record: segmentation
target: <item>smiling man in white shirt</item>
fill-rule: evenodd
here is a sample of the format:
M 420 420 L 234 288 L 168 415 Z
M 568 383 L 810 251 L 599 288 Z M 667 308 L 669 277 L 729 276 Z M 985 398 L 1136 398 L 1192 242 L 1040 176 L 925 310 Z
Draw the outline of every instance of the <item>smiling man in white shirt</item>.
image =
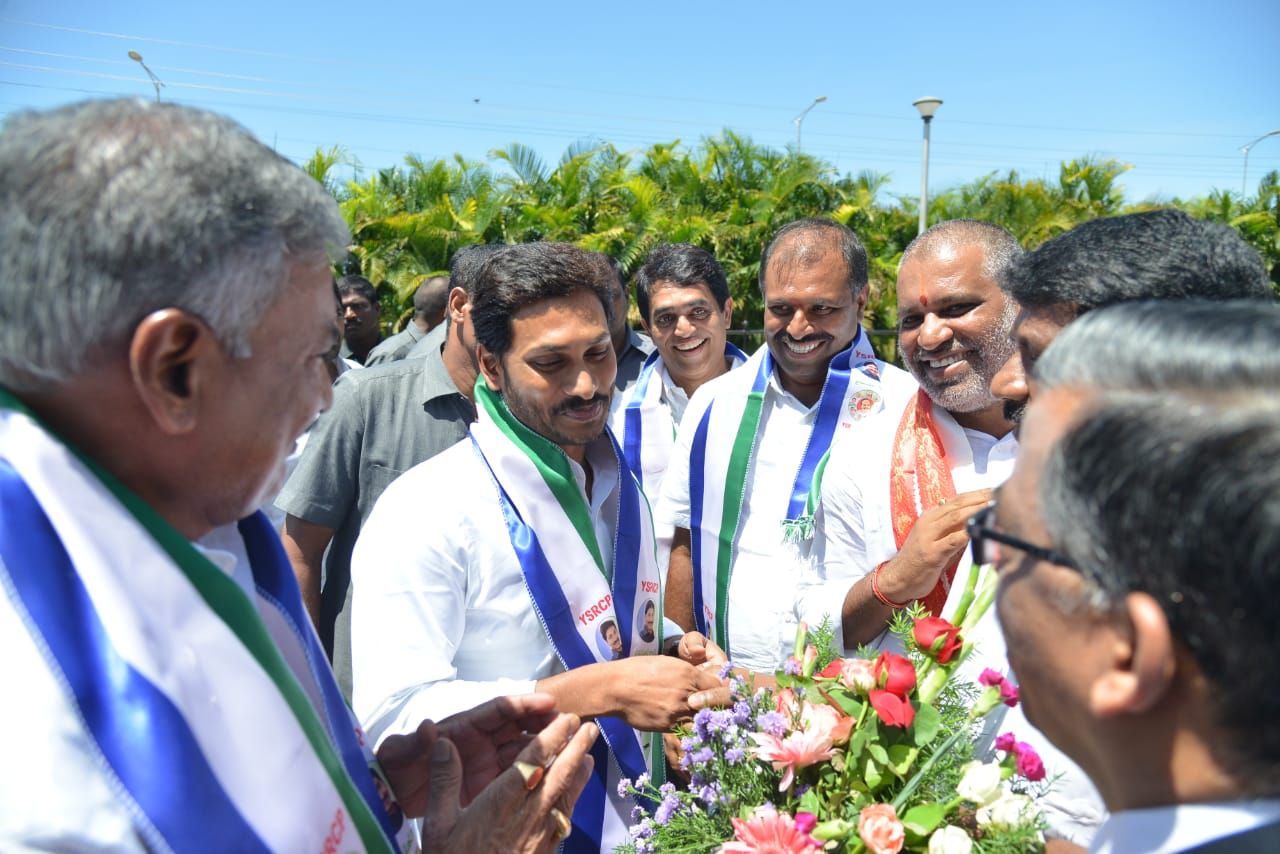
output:
M 781 665 L 792 646 L 797 625 L 793 605 L 799 571 L 790 542 L 804 527 L 808 495 L 818 465 L 837 436 L 881 404 L 881 376 L 902 372 L 877 360 L 860 325 L 867 298 L 867 255 L 853 231 L 832 220 L 807 218 L 780 228 L 762 254 L 761 274 L 766 342 L 743 366 L 708 383 L 696 392 L 682 421 L 655 518 L 675 529 L 668 573 L 667 614 L 688 628 L 696 627 L 727 651 L 736 664 L 757 672 L 770 672 Z
M 714 671 L 693 666 L 706 660 L 701 638 L 651 630 L 645 612 L 662 604 L 661 584 L 648 506 L 605 426 L 617 363 L 608 325 L 608 270 L 602 259 L 565 244 L 529 244 L 504 248 L 487 260 L 476 281 L 471 306 L 481 378 L 474 389 L 479 417 L 466 440 L 407 472 L 386 489 L 361 533 L 353 558 L 353 664 L 355 709 L 376 741 L 408 729 L 425 708 L 440 716 L 502 695 L 541 692 L 553 695 L 559 707 L 597 721 L 605 737 L 596 747 L 594 773 L 574 814 L 566 851 L 610 850 L 625 841 L 633 800 L 616 793 L 619 772 L 633 779 L 642 774 L 661 739 L 649 736 L 692 714 L 690 694 L 722 685 Z M 687 660 L 671 657 L 678 645 Z

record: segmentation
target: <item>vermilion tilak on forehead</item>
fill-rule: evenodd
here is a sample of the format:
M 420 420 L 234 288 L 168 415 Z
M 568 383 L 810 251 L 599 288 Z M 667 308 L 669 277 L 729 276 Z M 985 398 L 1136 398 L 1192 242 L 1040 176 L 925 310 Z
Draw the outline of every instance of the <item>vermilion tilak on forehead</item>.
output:
M 927 307 L 928 305 L 928 300 L 923 290 L 921 290 L 918 298 L 919 302 L 922 306 Z

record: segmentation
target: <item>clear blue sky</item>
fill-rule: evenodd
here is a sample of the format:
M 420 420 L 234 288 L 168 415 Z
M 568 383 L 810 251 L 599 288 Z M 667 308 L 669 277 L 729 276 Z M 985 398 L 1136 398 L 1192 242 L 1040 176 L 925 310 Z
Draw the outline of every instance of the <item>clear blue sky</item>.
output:
M 552 163 L 575 141 L 599 138 L 631 151 L 678 138 L 688 144 L 728 127 L 774 147 L 795 144 L 794 116 L 820 94 L 829 98 L 807 115 L 802 147 L 848 173 L 868 168 L 891 175 L 890 195 L 918 193 L 921 125 L 911 101 L 928 94 L 945 99 L 932 128 L 931 187 L 936 190 L 998 170 L 1054 178 L 1061 160 L 1092 153 L 1134 165 L 1123 181 L 1129 200 L 1201 195 L 1216 187 L 1240 192 L 1243 162 L 1240 146 L 1280 125 L 1280 3 L 1275 0 L 954 3 L 724 3 L 654 0 L 642 4 L 467 2 L 280 3 L 267 0 L 189 4 L 173 0 L 0 0 L 0 113 L 106 95 L 154 96 L 148 78 L 126 52 L 135 49 L 165 84 L 161 97 L 228 113 L 294 160 L 305 160 L 317 146 L 342 145 L 367 170 L 400 162 L 406 153 L 479 159 L 514 141 L 530 145 Z M 1264 171 L 1280 168 L 1279 135 L 1259 143 L 1249 157 L 1250 194 Z

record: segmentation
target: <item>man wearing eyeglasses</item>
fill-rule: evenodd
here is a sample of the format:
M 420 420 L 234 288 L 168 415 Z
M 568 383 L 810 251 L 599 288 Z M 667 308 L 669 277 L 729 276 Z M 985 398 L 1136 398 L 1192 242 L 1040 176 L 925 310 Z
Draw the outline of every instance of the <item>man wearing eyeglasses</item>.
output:
M 899 341 L 905 364 L 920 386 L 910 395 L 886 400 L 884 411 L 866 421 L 834 448 L 823 479 L 810 560 L 796 608 L 811 623 L 828 616 L 837 622 L 847 651 L 866 644 L 901 652 L 899 640 L 886 631 L 893 612 L 917 601 L 936 616 L 947 616 L 962 594 L 964 573 L 970 564 L 965 523 L 991 501 L 992 489 L 1009 477 L 1018 446 L 1000 400 L 990 390 L 991 379 L 1014 351 L 1010 331 L 1017 308 L 997 284 L 1000 274 L 1023 252 L 1012 235 L 998 226 L 970 219 L 939 224 L 913 241 L 904 252 L 898 279 Z M 1011 711 L 990 721 L 988 737 L 1013 728 L 1018 737 L 1035 745 L 1052 774 L 1066 775 L 1043 805 L 1057 850 L 1073 850 L 1061 840 L 1084 843 L 1103 816 L 1101 805 L 1084 777 Z M 978 649 L 963 665 L 971 682 L 984 667 L 1009 671 L 993 614 L 963 638 Z
M 1037 396 L 1026 412 L 1019 460 L 995 507 L 970 525 L 976 546 L 1001 572 L 997 606 L 1027 717 L 1088 772 L 1112 813 L 1092 843 L 1095 852 L 1268 852 L 1280 850 L 1280 698 L 1275 644 L 1277 568 L 1280 562 L 1280 362 L 1274 343 L 1280 338 L 1280 309 L 1273 304 L 1192 302 L 1121 305 L 1083 318 L 1059 335 L 1037 368 Z

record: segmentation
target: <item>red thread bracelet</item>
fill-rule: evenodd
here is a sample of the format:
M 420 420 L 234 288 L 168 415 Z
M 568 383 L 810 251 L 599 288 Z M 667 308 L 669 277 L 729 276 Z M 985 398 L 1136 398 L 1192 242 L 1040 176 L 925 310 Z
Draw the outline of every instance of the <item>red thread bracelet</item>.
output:
M 881 592 L 879 585 L 879 576 L 884 567 L 890 562 L 886 560 L 878 565 L 873 571 L 871 575 L 872 593 L 879 602 L 888 607 L 895 610 L 904 608 L 910 603 L 898 603 L 891 600 Z

